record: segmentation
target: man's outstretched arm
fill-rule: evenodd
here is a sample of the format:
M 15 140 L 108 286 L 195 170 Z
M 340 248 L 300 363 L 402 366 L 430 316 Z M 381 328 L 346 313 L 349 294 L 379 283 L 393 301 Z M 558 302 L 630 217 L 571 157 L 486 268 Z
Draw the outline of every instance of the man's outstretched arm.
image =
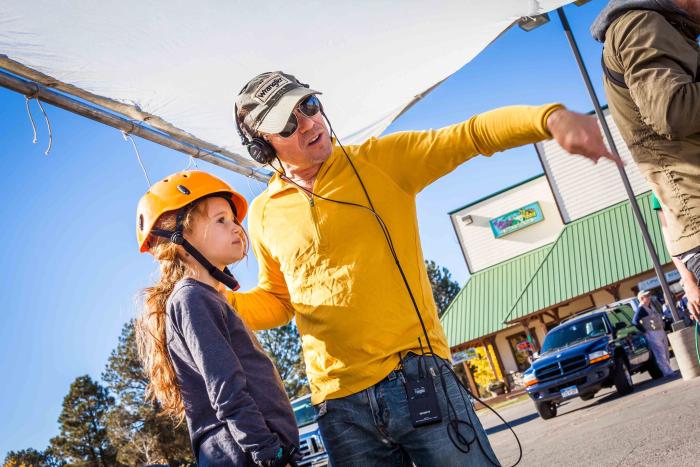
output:
M 586 157 L 596 162 L 602 157 L 621 163 L 620 159 L 612 154 L 605 145 L 595 117 L 570 111 L 559 104 L 550 104 L 541 106 L 512 106 L 500 108 L 474 116 L 468 120 L 437 130 L 395 133 L 378 139 L 373 138 L 360 147 L 360 151 L 365 153 L 368 160 L 393 175 L 395 181 L 408 192 L 416 193 L 429 184 L 478 154 L 489 156 L 500 151 L 553 138 L 568 152 Z

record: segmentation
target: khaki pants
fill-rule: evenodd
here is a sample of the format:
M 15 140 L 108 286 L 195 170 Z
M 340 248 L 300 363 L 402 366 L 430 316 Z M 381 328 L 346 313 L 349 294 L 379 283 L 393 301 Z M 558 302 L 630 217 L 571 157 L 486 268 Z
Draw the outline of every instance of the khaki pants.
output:
M 657 140 L 646 142 L 643 148 L 634 148 L 633 156 L 640 170 L 661 202 L 668 226 L 664 234 L 670 253 L 675 257 L 700 246 L 700 145 L 693 150 L 692 154 L 688 152 L 690 141 L 679 141 Z

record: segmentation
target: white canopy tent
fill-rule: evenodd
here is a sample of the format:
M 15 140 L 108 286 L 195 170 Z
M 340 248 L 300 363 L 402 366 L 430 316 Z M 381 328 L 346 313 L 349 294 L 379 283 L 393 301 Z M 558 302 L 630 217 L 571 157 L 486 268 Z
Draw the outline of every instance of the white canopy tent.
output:
M 232 106 L 238 90 L 256 73 L 282 69 L 323 92 L 322 100 L 337 133 L 345 143 L 358 142 L 379 134 L 410 105 L 469 61 L 519 18 L 541 14 L 571 2 L 563 0 L 475 0 L 330 2 L 317 0 L 293 3 L 277 0 L 262 2 L 225 1 L 189 2 L 183 0 L 146 2 L 134 0 L 95 2 L 91 1 L 5 0 L 0 11 L 0 67 L 9 73 L 0 76 L 0 85 L 50 101 L 51 88 L 96 108 L 115 114 L 130 125 L 129 132 L 144 136 L 143 128 L 155 130 L 154 134 L 197 149 L 187 152 L 257 179 L 266 177 L 244 151 L 233 127 Z M 9 85 L 11 80 L 18 77 L 40 85 Z

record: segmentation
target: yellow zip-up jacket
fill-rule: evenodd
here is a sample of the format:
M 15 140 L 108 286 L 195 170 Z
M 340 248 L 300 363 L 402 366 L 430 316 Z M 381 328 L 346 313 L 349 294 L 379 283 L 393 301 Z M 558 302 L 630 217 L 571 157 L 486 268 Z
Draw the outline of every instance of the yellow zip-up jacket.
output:
M 285 324 L 295 316 L 300 334 L 313 403 L 349 395 L 370 387 L 381 380 L 397 366 L 399 355 L 411 351 L 420 353 L 419 336 L 426 345 L 418 319 L 380 226 L 369 210 L 310 197 L 292 184 L 275 175 L 264 192 L 252 202 L 249 213 L 249 232 L 253 249 L 259 264 L 259 285 L 250 291 L 228 294 L 232 305 L 252 329 L 265 329 Z M 449 346 L 439 320 L 424 262 L 419 236 L 416 209 L 416 196 L 423 188 L 477 154 L 491 155 L 495 152 L 549 138 L 546 123 L 547 117 L 561 105 L 553 104 L 539 107 L 523 106 L 506 107 L 475 116 L 464 122 L 438 130 L 403 132 L 369 140 L 363 144 L 345 147 L 369 193 L 375 208 L 388 228 L 397 254 L 424 319 L 435 352 L 443 358 L 450 358 Z M 321 167 L 313 187 L 315 193 L 329 199 L 368 205 L 360 184 L 340 147 L 336 146 L 328 160 Z

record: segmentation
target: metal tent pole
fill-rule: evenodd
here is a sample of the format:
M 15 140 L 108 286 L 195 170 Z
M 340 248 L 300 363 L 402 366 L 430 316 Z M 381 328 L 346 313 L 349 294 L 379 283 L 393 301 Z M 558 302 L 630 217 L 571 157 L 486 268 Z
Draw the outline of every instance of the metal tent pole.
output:
M 618 170 L 623 182 L 633 213 L 638 223 L 647 249 L 653 263 L 654 269 L 661 285 L 667 305 L 671 311 L 674 321 L 673 330 L 684 328 L 686 324 L 680 318 L 675 306 L 675 303 L 651 239 L 629 180 L 623 166 L 618 166 Z M 612 152 L 619 155 L 609 127 L 605 118 L 598 98 L 593 87 L 590 77 L 582 58 L 577 44 L 573 35 L 567 18 L 561 6 L 557 11 L 569 43 L 588 91 L 604 133 Z
M 224 150 L 212 151 L 188 142 L 183 142 L 162 131 L 155 130 L 139 123 L 72 98 L 41 85 L 0 70 L 0 86 L 7 88 L 31 98 L 35 97 L 55 106 L 142 138 L 243 175 L 264 182 L 268 181 L 270 173 L 264 169 L 255 166 L 252 160 L 248 166 L 244 165 L 242 157 Z

